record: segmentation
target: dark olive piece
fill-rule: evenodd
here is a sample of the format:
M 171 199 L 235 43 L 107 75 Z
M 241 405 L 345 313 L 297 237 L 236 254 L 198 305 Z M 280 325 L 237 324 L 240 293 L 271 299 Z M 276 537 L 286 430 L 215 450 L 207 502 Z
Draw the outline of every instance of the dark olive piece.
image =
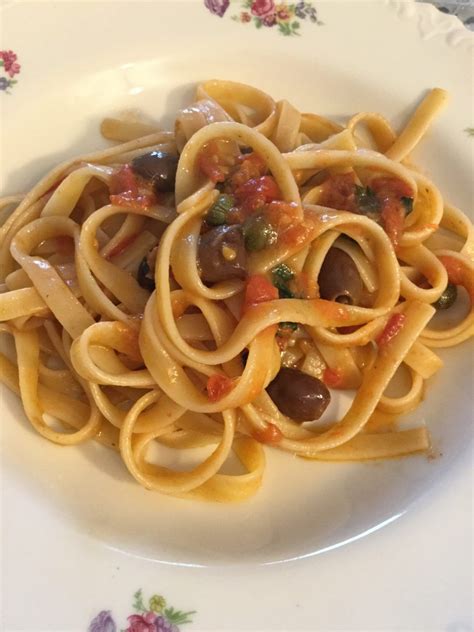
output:
M 178 159 L 176 155 L 170 153 L 159 151 L 153 151 L 137 157 L 132 160 L 131 167 L 135 174 L 143 178 L 152 182 L 155 193 L 164 193 L 174 191 Z
M 294 368 L 281 368 L 277 375 L 267 388 L 268 394 L 281 412 L 295 421 L 301 422 L 315 420 L 321 417 L 330 402 L 330 393 L 324 383 L 318 379 Z
M 332 247 L 328 252 L 321 268 L 318 279 L 320 297 L 323 299 L 334 301 L 350 305 L 358 305 L 361 299 L 363 288 L 362 281 L 356 266 L 352 258 L 340 248 Z
M 155 282 L 150 269 L 149 265 L 147 261 L 147 257 L 145 256 L 140 263 L 137 274 L 137 280 L 140 286 L 148 291 L 153 292 L 155 288 Z
M 457 286 L 449 282 L 446 288 L 440 297 L 433 305 L 437 310 L 442 310 L 450 308 L 455 302 L 457 298 L 458 293 Z
M 239 225 L 223 225 L 216 227 L 201 235 L 199 241 L 198 256 L 201 280 L 206 283 L 214 283 L 235 278 L 244 279 L 247 275 L 246 266 L 247 258 L 242 231 Z

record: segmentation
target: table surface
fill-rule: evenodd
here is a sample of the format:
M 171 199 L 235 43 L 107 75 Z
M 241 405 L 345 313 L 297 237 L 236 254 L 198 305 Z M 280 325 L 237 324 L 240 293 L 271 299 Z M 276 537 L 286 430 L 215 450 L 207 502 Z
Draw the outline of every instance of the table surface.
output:
M 417 1 L 430 3 L 437 7 L 440 11 L 457 16 L 469 30 L 474 30 L 474 4 L 473 0 L 438 0 L 434 1 L 428 0 L 419 0 Z

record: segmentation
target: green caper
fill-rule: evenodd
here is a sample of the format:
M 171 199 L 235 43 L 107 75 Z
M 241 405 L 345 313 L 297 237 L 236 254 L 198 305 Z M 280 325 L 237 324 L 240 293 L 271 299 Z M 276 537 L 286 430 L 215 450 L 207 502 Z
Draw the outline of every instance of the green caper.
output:
M 259 251 L 272 244 L 277 240 L 277 233 L 269 222 L 262 215 L 256 215 L 251 217 L 244 223 L 243 227 L 245 243 L 245 247 L 247 251 Z
M 450 308 L 456 301 L 458 292 L 456 284 L 448 283 L 446 288 L 440 297 L 433 305 L 437 310 L 442 310 Z
M 218 198 L 216 202 L 210 208 L 206 215 L 206 222 L 210 225 L 215 226 L 222 225 L 227 223 L 227 217 L 228 213 L 235 203 L 234 196 L 223 193 Z

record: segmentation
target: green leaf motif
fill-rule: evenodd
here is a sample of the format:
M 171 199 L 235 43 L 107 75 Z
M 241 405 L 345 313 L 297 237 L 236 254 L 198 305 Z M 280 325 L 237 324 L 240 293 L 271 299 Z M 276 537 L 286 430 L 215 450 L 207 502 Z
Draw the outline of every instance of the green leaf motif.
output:
M 470 136 L 474 136 L 474 127 L 468 127 L 467 129 L 466 127 L 464 131 Z
M 263 24 L 261 20 L 259 18 L 255 18 L 255 24 L 256 28 L 261 28 Z
M 138 612 L 145 612 L 148 610 L 147 609 L 143 600 L 142 591 L 140 588 L 134 595 L 134 600 L 133 605 L 132 607 Z
M 291 30 L 290 26 L 286 23 L 282 22 L 281 21 L 278 25 L 280 31 L 284 36 L 288 36 L 291 35 Z
M 164 613 L 169 622 L 176 625 L 180 625 L 192 622 L 191 615 L 195 614 L 196 611 L 182 612 L 171 607 L 164 609 Z

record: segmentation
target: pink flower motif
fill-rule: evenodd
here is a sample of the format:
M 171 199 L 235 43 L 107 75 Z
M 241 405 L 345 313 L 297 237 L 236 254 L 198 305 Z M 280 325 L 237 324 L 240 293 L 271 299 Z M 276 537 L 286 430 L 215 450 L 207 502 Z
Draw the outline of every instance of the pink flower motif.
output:
M 10 77 L 12 78 L 20 72 L 21 65 L 17 63 L 17 55 L 13 51 L 9 50 L 10 51 L 0 51 L 0 59 L 2 59 L 5 70 Z
M 251 6 L 251 12 L 254 16 L 264 18 L 271 15 L 275 13 L 275 5 L 273 0 L 254 0 Z
M 155 625 L 156 617 L 156 613 L 150 612 L 144 615 L 132 615 L 128 617 L 129 626 L 125 632 L 158 632 Z

